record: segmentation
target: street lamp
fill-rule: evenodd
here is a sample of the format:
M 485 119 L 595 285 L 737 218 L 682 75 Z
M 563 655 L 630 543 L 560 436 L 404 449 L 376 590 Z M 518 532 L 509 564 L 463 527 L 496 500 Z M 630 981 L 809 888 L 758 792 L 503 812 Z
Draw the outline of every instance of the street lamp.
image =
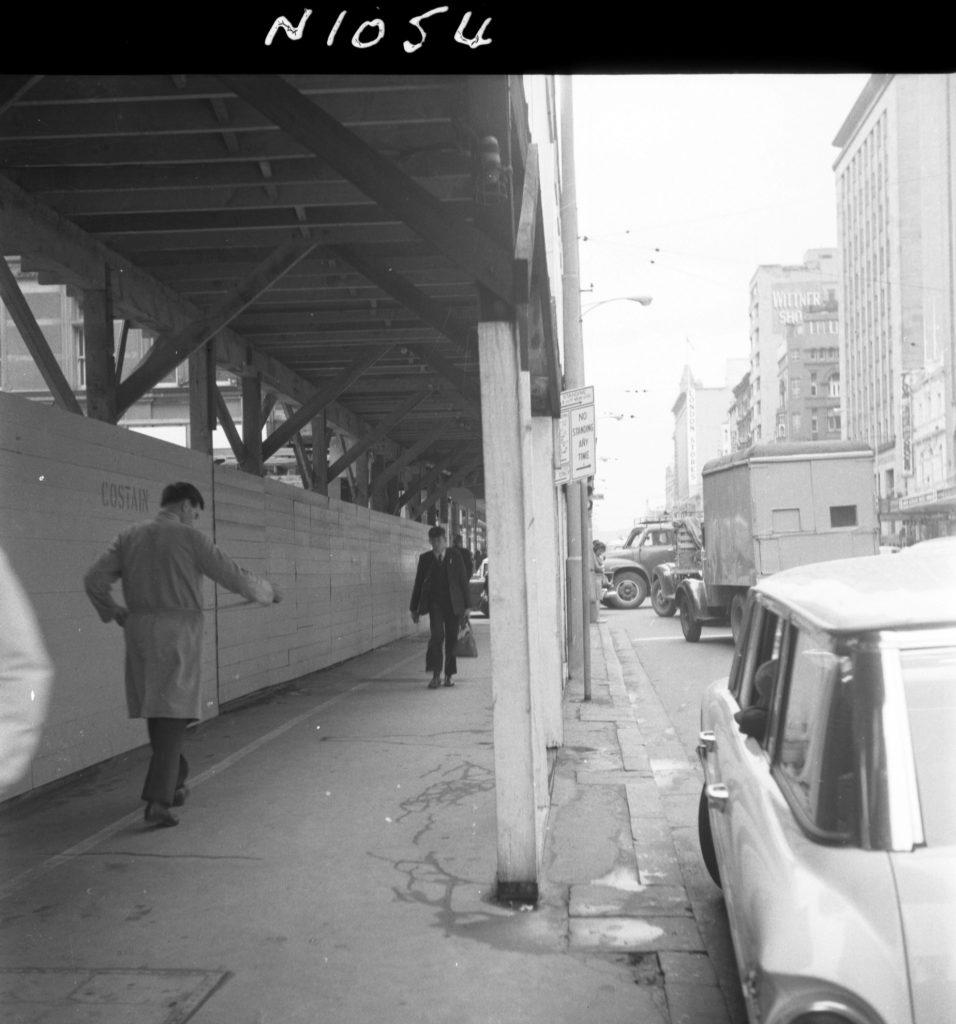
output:
M 637 303 L 645 307 L 650 305 L 653 300 L 651 296 L 619 296 L 605 299 L 594 303 L 582 310 L 579 322 L 583 319 L 586 314 L 601 306 L 611 303 L 621 301 Z

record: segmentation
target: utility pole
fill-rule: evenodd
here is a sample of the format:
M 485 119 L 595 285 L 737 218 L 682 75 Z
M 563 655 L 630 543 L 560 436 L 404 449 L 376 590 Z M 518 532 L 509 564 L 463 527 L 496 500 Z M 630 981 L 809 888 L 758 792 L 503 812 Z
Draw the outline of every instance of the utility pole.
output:
M 559 77 L 561 169 L 561 226 L 563 253 L 564 386 L 566 390 L 586 386 L 582 339 L 575 166 L 573 144 L 573 93 L 571 76 L 563 75 Z M 585 701 L 591 699 L 589 596 L 591 585 L 591 553 L 587 538 L 589 526 L 587 480 L 574 480 L 566 484 L 567 517 L 568 651 L 569 675 L 582 681 Z

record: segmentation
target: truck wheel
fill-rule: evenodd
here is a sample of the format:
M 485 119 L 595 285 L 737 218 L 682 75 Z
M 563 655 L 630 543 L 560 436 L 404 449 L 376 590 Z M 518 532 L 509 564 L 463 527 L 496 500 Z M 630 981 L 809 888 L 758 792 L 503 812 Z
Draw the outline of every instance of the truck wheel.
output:
M 624 572 L 615 577 L 616 592 L 612 600 L 616 608 L 624 609 L 636 609 L 644 602 L 648 593 L 647 584 L 639 574 L 632 572 Z
M 700 640 L 702 625 L 695 618 L 693 610 L 688 599 L 685 597 L 679 600 L 680 621 L 682 630 L 684 637 L 687 642 L 696 642 Z
M 655 612 L 662 617 L 672 617 L 676 611 L 676 605 L 674 599 L 668 599 L 663 596 L 662 588 L 659 580 L 655 580 L 652 584 L 651 589 L 651 601 Z
M 745 600 L 742 596 L 738 594 L 733 597 L 730 608 L 730 624 L 735 647 L 739 652 L 743 639 Z
M 721 882 L 711 826 L 706 791 L 702 788 L 698 812 L 698 830 L 700 850 L 709 875 L 717 886 L 721 888 Z

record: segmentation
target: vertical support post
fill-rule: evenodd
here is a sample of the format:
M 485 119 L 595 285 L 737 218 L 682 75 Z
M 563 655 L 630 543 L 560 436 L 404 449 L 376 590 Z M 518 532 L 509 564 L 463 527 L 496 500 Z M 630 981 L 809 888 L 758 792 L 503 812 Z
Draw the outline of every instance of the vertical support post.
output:
M 573 93 L 571 76 L 564 75 L 560 77 L 561 175 L 561 227 L 564 271 L 562 278 L 564 325 L 565 386 L 569 389 L 586 385 L 581 326 L 580 284 L 573 127 Z M 567 546 L 568 654 L 569 676 L 582 681 L 584 701 L 591 699 L 589 600 L 590 588 L 590 550 L 586 550 L 588 529 L 586 480 L 567 483 Z
M 369 476 L 368 453 L 364 452 L 354 461 L 355 484 L 353 498 L 354 503 L 364 508 L 368 508 L 369 500 Z
M 261 410 L 262 402 L 260 376 L 256 374 L 241 377 L 242 399 L 242 416 L 243 444 L 246 453 L 246 457 L 241 467 L 243 471 L 261 476 L 263 471 Z
M 325 411 L 312 419 L 312 491 L 328 497 L 328 437 Z
M 115 424 L 117 420 L 115 345 L 109 278 L 109 269 L 107 266 L 105 288 L 85 290 L 83 303 L 84 335 L 86 354 L 86 392 L 88 417 Z
M 215 369 L 213 343 L 212 340 L 190 354 L 188 358 L 189 388 L 189 445 L 191 449 L 211 455 L 213 451 L 213 435 L 216 420 L 215 389 Z
M 534 671 L 533 686 L 541 701 L 541 712 L 547 748 L 561 746 L 564 738 L 562 701 L 563 673 L 561 654 L 562 634 L 560 627 L 561 596 L 560 591 L 561 568 L 554 539 L 558 531 L 557 499 L 554 481 L 554 440 L 553 421 L 546 417 L 533 417 L 531 423 L 533 455 L 532 476 L 535 527 L 533 556 L 536 587 L 533 609 L 537 619 L 538 644 L 533 661 Z
M 520 374 L 517 338 L 511 323 L 481 321 L 478 328 L 483 420 L 483 444 L 489 553 L 494 565 L 514 567 L 507 586 L 496 587 L 491 634 L 491 667 L 494 708 L 493 728 L 497 818 L 498 898 L 537 903 L 540 848 L 543 837 L 543 820 L 538 817 L 537 781 L 545 771 L 537 763 L 546 753 L 537 750 L 532 687 L 528 573 L 531 569 L 527 541 L 533 522 L 526 462 L 530 456 L 530 392 L 522 398 L 521 392 L 529 387 L 528 374 Z

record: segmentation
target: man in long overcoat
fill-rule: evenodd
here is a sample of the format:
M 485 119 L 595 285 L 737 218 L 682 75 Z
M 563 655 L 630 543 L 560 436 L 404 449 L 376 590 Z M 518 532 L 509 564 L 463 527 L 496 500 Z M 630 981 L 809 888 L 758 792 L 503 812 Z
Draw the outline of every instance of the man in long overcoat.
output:
M 166 486 L 161 497 L 161 509 L 154 520 L 124 529 L 84 577 L 85 590 L 103 622 L 116 621 L 124 630 L 126 646 L 125 685 L 129 718 L 146 718 L 152 754 L 142 793 L 147 823 L 168 827 L 179 822 L 169 808 L 185 801 L 188 765 L 181 752 L 187 725 L 201 717 L 201 665 L 203 622 L 202 576 L 207 576 L 225 588 L 264 606 L 282 599 L 272 583 L 240 568 L 194 525 L 205 503 L 195 485 L 181 482 Z M 125 607 L 114 602 L 110 589 L 117 579 L 121 580 Z
M 459 626 L 468 616 L 468 579 L 461 553 L 453 547 L 447 547 L 445 529 L 438 525 L 431 527 L 428 534 L 432 549 L 420 555 L 410 605 L 413 621 L 417 624 L 421 615 L 428 614 L 431 632 L 426 654 L 426 671 L 431 672 L 430 688 L 438 688 L 441 684 L 444 647 L 444 686 L 452 686 L 457 669 L 455 650 Z

